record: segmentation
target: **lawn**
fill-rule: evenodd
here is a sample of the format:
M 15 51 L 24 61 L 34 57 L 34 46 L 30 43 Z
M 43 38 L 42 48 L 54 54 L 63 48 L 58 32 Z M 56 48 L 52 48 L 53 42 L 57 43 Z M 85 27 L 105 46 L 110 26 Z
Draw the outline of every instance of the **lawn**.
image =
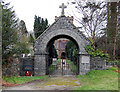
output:
M 92 70 L 86 74 L 84 75 L 78 75 L 77 78 L 79 78 L 81 83 L 81 86 L 75 89 L 76 90 L 118 90 L 118 73 L 113 71 L 114 69 L 117 70 L 114 68 L 112 68 L 108 70 Z
M 77 77 L 78 80 L 79 78 L 80 84 L 81 85 L 73 90 L 118 90 L 118 73 L 114 71 L 116 71 L 119 70 L 113 67 L 107 70 L 92 70 L 86 74 L 84 75 L 79 75 L 75 76 Z M 38 76 L 28 77 L 24 76 L 18 77 L 13 76 L 11 77 L 7 77 L 3 76 L 3 80 L 10 83 L 16 84 L 20 84 L 28 82 L 35 80 L 46 80 L 48 78 L 49 80 L 48 76 Z M 58 82 L 57 80 L 54 81 Z
M 44 80 L 49 76 L 32 76 L 34 77 L 22 76 L 18 77 L 14 76 L 9 77 L 5 76 L 2 76 L 2 79 L 7 82 L 10 83 L 17 84 L 21 84 L 35 80 Z

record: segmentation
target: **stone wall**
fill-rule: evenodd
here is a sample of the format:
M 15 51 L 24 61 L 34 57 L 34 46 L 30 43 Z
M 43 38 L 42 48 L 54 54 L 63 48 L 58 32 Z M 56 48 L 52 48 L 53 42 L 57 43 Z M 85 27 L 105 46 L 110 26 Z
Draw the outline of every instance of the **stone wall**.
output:
M 3 67 L 2 69 L 2 73 L 3 75 L 12 76 L 19 76 L 20 75 L 20 71 L 21 63 L 19 59 L 18 58 L 14 58 L 12 62 L 11 60 L 11 62 L 7 67 Z
M 13 61 L 11 61 L 11 63 L 7 67 L 3 67 L 2 73 L 3 75 L 7 75 L 7 76 L 25 76 L 25 73 L 26 72 L 23 66 L 26 64 L 27 67 L 27 64 L 29 64 L 29 62 L 32 62 L 32 65 L 33 65 L 33 69 L 31 70 L 30 71 L 32 75 L 34 75 L 34 61 L 33 61 L 33 57 L 25 57 L 25 58 L 14 58 Z M 25 63 L 25 62 L 28 62 L 28 63 Z M 25 64 L 24 63 L 25 63 Z
M 46 61 L 45 63 L 46 59 L 46 55 L 44 54 L 40 55 L 35 55 L 34 62 L 34 74 L 38 76 L 45 75 L 46 75 Z
M 95 58 L 91 58 L 90 63 L 90 69 L 102 70 L 106 69 L 106 60 L 100 57 L 93 57 Z
M 82 75 L 83 75 L 90 71 L 90 64 L 88 63 L 80 63 L 79 67 L 80 65 L 80 69 L 79 74 Z

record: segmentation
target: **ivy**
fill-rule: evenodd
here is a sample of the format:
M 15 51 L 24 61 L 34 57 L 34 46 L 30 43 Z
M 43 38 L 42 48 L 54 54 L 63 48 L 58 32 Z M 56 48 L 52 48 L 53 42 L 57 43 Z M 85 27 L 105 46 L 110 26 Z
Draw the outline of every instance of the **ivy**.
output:
M 104 53 L 102 53 L 104 52 L 98 49 L 95 51 L 94 50 L 91 44 L 89 46 L 88 44 L 85 48 L 85 49 L 91 57 L 94 57 L 99 56 L 100 57 L 108 60 L 109 59 L 109 55 Z

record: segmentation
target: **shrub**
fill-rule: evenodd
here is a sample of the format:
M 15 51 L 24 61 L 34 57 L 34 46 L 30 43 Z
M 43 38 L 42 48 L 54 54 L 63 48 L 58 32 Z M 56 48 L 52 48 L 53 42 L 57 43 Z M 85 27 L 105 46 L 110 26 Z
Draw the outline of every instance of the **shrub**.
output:
M 88 44 L 85 48 L 85 49 L 91 57 L 100 56 L 102 58 L 109 60 L 109 55 L 104 53 L 102 53 L 104 52 L 98 49 L 95 51 L 94 50 L 91 44 L 89 46 Z
M 114 67 L 112 67 L 107 70 L 112 70 L 115 71 L 113 70 L 118 71 L 118 68 Z

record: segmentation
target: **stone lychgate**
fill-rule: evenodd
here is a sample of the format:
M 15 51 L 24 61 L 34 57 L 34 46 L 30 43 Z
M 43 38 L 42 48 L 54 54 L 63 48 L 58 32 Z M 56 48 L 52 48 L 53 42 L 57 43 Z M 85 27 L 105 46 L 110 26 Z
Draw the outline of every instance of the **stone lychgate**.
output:
M 48 28 L 36 39 L 34 46 L 34 75 L 46 75 L 48 58 L 48 50 L 51 44 L 52 43 L 57 39 L 62 38 L 66 38 L 71 40 L 77 45 L 78 49 L 77 53 L 78 55 L 78 61 L 79 70 L 78 74 L 82 75 L 83 74 L 87 73 L 90 69 L 90 57 L 87 52 L 86 52 L 84 47 L 90 43 L 88 39 L 85 37 L 83 33 L 76 28 L 64 14 L 64 8 L 67 8 L 62 6 L 64 6 L 63 3 L 61 7 L 62 9 L 62 13 L 60 17 L 58 17 L 58 19 Z

